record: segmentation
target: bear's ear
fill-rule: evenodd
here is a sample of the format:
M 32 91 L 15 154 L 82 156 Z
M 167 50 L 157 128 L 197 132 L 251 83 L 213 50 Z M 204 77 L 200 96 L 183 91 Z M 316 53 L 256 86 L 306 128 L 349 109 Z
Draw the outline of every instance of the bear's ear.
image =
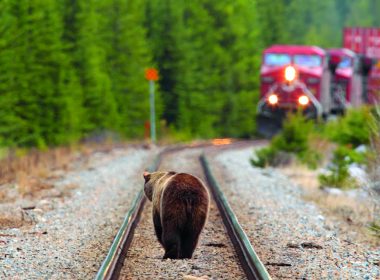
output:
M 143 174 L 143 176 L 146 182 L 150 180 L 150 175 L 152 175 L 148 172 L 146 170 Z

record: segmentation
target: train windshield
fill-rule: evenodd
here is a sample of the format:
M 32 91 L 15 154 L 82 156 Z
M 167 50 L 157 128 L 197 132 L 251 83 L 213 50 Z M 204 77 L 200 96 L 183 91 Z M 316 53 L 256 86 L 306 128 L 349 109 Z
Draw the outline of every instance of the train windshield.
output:
M 338 63 L 338 68 L 347 68 L 351 67 L 351 58 L 349 57 L 342 57 L 342 58 L 339 64 Z
M 271 53 L 273 54 L 268 53 L 270 54 L 265 54 L 264 61 L 265 65 L 272 66 L 280 66 L 287 65 L 291 63 L 291 58 L 289 55 L 285 54 L 279 54 Z
M 308 67 L 317 67 L 321 66 L 322 60 L 320 56 L 316 55 L 295 55 L 294 58 L 294 63 L 299 66 Z

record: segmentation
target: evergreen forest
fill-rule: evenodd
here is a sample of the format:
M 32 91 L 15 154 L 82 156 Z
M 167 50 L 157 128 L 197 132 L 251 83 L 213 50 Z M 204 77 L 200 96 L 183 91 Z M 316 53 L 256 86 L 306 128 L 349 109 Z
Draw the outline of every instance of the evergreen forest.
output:
M 340 47 L 343 26 L 380 26 L 380 1 L 376 0 L 209 0 L 73 0 L 0 0 L 0 147 L 46 147 L 72 143 L 99 132 L 111 131 L 127 139 L 140 139 L 144 137 L 146 123 L 149 119 L 149 87 L 144 75 L 144 69 L 155 66 L 159 72 L 160 78 L 156 85 L 157 124 L 159 131 L 169 130 L 192 138 L 229 137 L 251 137 L 255 131 L 255 109 L 258 98 L 258 73 L 262 50 L 272 44 L 312 44 L 324 47 Z

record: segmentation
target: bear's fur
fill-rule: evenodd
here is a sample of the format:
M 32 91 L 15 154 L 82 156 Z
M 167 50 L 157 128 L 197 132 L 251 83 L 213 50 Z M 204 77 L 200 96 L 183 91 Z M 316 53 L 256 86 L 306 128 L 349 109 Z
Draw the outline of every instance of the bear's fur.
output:
M 144 191 L 147 197 L 153 204 L 153 221 L 156 234 L 159 242 L 161 243 L 165 250 L 164 258 L 178 259 L 191 258 L 196 247 L 201 232 L 205 224 L 208 214 L 210 197 L 207 189 L 200 179 L 189 174 L 170 171 L 171 172 L 155 172 L 151 173 L 145 172 L 144 175 L 145 182 Z

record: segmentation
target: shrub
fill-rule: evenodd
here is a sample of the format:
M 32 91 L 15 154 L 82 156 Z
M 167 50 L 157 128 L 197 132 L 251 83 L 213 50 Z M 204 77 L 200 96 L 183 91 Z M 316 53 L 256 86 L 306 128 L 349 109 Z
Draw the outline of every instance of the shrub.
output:
M 357 187 L 357 183 L 355 179 L 351 177 L 348 169 L 350 164 L 355 162 L 358 163 L 363 163 L 365 159 L 364 153 L 360 153 L 354 150 L 348 146 L 339 146 L 334 152 L 332 162 L 329 166 L 327 174 L 320 174 L 318 178 L 321 185 L 322 186 L 334 187 L 344 189 L 351 189 Z
M 269 147 L 256 151 L 256 157 L 251 159 L 251 163 L 255 166 L 263 167 L 268 165 L 275 166 L 289 163 L 295 154 L 297 159 L 306 164 L 311 168 L 315 168 L 320 158 L 319 154 L 311 149 L 309 146 L 309 138 L 314 127 L 313 125 L 313 121 L 304 119 L 305 118 L 300 111 L 295 114 L 289 114 L 284 122 L 282 131 L 276 136 L 272 140 Z
M 352 144 L 354 148 L 360 145 L 369 143 L 371 134 L 371 126 L 372 116 L 369 107 L 361 107 L 361 108 L 349 110 L 345 116 L 334 122 L 329 123 L 325 126 L 324 133 L 329 139 L 339 144 L 343 145 Z
M 324 135 L 328 137 L 331 140 L 339 144 L 338 148 L 334 151 L 332 162 L 328 168 L 328 173 L 319 175 L 319 181 L 321 185 L 346 189 L 357 187 L 357 183 L 350 175 L 348 169 L 350 164 L 355 163 L 362 164 L 366 164 L 369 157 L 369 152 L 359 152 L 354 149 L 361 145 L 366 145 L 370 143 L 371 135 L 371 125 L 373 118 L 369 107 L 361 107 L 361 108 L 349 110 L 345 116 L 334 122 L 331 122 L 326 125 L 324 129 Z
M 272 144 L 275 149 L 287 152 L 298 154 L 306 152 L 308 149 L 308 140 L 310 133 L 313 129 L 313 125 L 312 121 L 306 119 L 300 112 L 296 114 L 289 114 L 283 124 L 283 128 L 281 132 L 276 136 L 272 139 Z
M 273 147 L 269 146 L 258 150 L 256 150 L 255 155 L 254 157 L 250 159 L 251 164 L 256 167 L 260 167 L 263 168 L 269 165 L 273 165 L 275 156 L 277 152 Z

